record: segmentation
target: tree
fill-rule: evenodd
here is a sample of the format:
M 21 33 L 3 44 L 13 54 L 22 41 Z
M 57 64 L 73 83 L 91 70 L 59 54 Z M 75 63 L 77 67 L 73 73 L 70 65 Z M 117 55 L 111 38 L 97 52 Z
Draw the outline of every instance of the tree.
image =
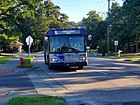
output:
M 9 37 L 7 35 L 3 34 L 1 35 L 0 36 L 0 50 L 4 51 L 5 52 L 12 52 L 17 50 L 16 42 L 18 41 L 18 37 L 13 37 L 15 36 Z
M 89 43 L 88 41 L 88 45 L 92 48 L 96 48 L 97 46 L 102 47 L 100 46 L 101 44 L 100 45 L 101 42 L 99 44 L 99 40 L 102 41 L 102 38 L 106 37 L 105 36 L 106 24 L 105 23 L 99 15 L 99 14 L 96 13 L 96 11 L 90 11 L 87 15 L 89 16 L 87 18 L 83 18 L 82 22 L 86 28 L 86 34 L 88 35 L 92 35 L 92 39 Z M 104 40 L 105 42 L 105 39 Z
M 41 0 L 29 0 L 31 1 L 25 0 L 2 0 L 0 4 L 0 6 L 3 8 L 0 8 L 0 35 L 1 35 L 5 34 L 6 36 L 10 38 L 10 37 L 14 37 L 19 36 L 19 37 L 23 42 L 24 40 L 27 35 L 31 35 L 33 32 L 32 33 L 32 28 L 30 26 L 31 20 L 34 20 L 35 18 L 35 9 L 36 7 L 40 1 Z M 10 45 L 7 44 L 6 46 L 8 47 L 9 46 L 10 48 Z M 3 49 L 5 49 L 4 47 Z
M 134 48 L 133 51 L 138 52 L 138 45 L 140 41 L 140 40 L 139 36 L 140 37 L 138 29 L 139 29 L 140 25 L 140 20 L 139 16 L 140 12 L 140 5 L 139 0 L 125 0 L 123 6 L 121 7 L 116 3 L 112 5 L 111 12 L 111 19 L 112 27 L 111 29 L 112 39 L 118 39 L 119 41 L 120 48 L 124 50 L 126 52 L 130 52 L 132 50 L 131 46 L 135 47 Z
M 62 13 L 60 13 L 60 7 L 55 5 L 49 0 L 45 1 L 41 0 L 1 0 L 0 5 L 1 9 L 0 7 L 0 35 L 2 35 L 4 34 L 9 37 L 18 36 L 19 38 L 24 44 L 25 46 L 25 38 L 29 35 L 31 35 L 34 39 L 34 46 L 38 46 L 39 47 L 34 47 L 34 50 L 42 50 L 43 48 L 43 38 L 49 28 L 55 28 L 66 27 L 68 24 L 68 17 L 66 14 Z M 28 47 L 24 46 L 25 49 Z
M 49 0 L 48 0 L 44 2 L 45 16 L 48 17 L 49 23 L 50 24 L 49 28 L 56 28 L 67 27 L 68 25 L 68 16 L 66 14 L 62 13 L 60 13 L 60 7 L 56 5 L 55 5 Z
M 85 27 L 82 21 L 77 22 L 77 23 L 73 21 L 71 21 L 67 24 L 69 24 L 69 27 L 73 28 L 78 27 Z
M 39 46 L 43 46 L 43 40 L 44 36 L 47 32 L 49 29 L 50 28 L 58 28 L 67 27 L 68 23 L 68 16 L 66 14 L 58 12 L 60 11 L 60 7 L 55 5 L 49 0 L 48 0 L 44 2 L 39 5 L 36 10 L 37 10 L 36 17 L 36 18 L 35 22 L 31 22 L 34 23 L 33 28 L 34 28 L 33 31 L 34 32 L 33 35 L 34 35 L 33 38 L 35 39 L 33 45 L 34 43 L 34 48 L 32 48 L 36 51 L 41 50 L 44 48 Z
M 111 40 L 110 41 L 110 51 L 115 51 L 114 41 L 117 40 L 119 41 L 119 44 L 122 44 L 120 43 L 121 41 L 120 36 L 122 36 L 120 33 L 123 28 L 121 24 L 122 24 L 123 21 L 120 16 L 121 16 L 121 11 L 120 13 L 121 9 L 121 5 L 120 7 L 119 5 L 116 1 L 114 4 L 113 2 L 111 7 L 110 14 L 110 28 L 109 26 L 110 30 L 109 29 L 110 33 L 110 36 L 109 36 Z

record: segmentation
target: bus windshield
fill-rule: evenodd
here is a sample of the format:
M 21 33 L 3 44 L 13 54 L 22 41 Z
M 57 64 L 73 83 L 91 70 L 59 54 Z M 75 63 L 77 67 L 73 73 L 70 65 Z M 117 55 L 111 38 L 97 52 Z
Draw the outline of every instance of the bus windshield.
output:
M 50 37 L 50 53 L 67 53 L 78 52 L 76 53 L 83 51 L 85 51 L 84 42 L 84 36 L 83 35 L 79 36 L 80 35 L 75 36 L 71 36 L 67 35 L 68 36 L 54 36 Z

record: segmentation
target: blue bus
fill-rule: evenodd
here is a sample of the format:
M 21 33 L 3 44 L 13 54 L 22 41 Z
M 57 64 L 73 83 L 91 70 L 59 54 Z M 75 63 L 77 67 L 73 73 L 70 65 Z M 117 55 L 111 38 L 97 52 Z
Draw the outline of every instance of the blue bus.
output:
M 48 64 L 49 69 L 52 69 L 60 67 L 77 67 L 78 69 L 82 69 L 84 68 L 82 67 L 87 65 L 87 60 L 86 45 L 85 29 L 83 28 L 61 28 L 57 29 L 50 29 L 47 33 L 44 38 L 45 41 L 44 46 L 44 59 L 46 64 Z

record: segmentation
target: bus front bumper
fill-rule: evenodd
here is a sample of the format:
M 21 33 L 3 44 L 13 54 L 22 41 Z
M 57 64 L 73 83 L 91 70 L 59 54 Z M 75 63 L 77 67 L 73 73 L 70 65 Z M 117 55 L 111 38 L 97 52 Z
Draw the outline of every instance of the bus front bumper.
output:
M 73 63 L 50 63 L 49 65 L 52 67 L 70 67 L 83 66 L 87 66 L 87 62 L 77 62 Z

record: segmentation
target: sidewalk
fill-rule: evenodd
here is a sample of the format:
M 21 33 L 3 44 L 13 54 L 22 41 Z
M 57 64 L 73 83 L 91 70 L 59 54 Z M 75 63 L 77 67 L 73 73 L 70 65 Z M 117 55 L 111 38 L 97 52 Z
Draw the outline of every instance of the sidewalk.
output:
M 80 99 L 80 97 L 76 97 L 72 95 L 74 93 L 71 93 L 66 89 L 62 86 L 60 84 L 47 74 L 40 68 L 38 68 L 38 65 L 36 61 L 34 61 L 32 62 L 33 68 L 17 68 L 17 67 L 19 64 L 19 59 L 13 59 L 8 61 L 4 64 L 0 65 L 0 76 L 8 75 L 13 74 L 28 74 L 28 76 L 30 79 L 37 93 L 38 94 L 33 93 L 30 91 L 14 91 L 0 90 L 0 105 L 7 105 L 9 99 L 14 98 L 12 97 L 23 96 L 32 96 L 37 95 L 42 96 L 42 95 L 49 96 L 56 96 L 60 97 L 69 105 L 95 105 L 93 104 L 86 103 L 83 99 Z M 51 82 L 47 81 L 50 80 Z
M 35 71 L 31 72 L 28 74 L 30 78 L 38 93 L 39 94 L 49 96 L 57 96 L 61 98 L 69 105 L 96 105 L 92 102 L 93 103 L 88 103 L 90 102 L 87 98 L 86 100 L 82 98 L 75 96 L 74 97 L 74 93 L 68 90 L 63 86 L 55 80 L 41 68 L 40 67 L 36 60 L 35 59 L 32 63 L 34 70 Z M 40 82 L 35 82 L 38 81 Z
M 17 68 L 17 67 L 19 64 L 19 59 L 18 58 L 14 59 L 8 61 L 4 64 L 1 64 L 0 67 L 0 73 L 1 79 L 3 76 L 3 81 L 5 77 L 5 80 L 7 76 L 17 75 L 20 74 L 18 75 L 23 74 L 28 74 L 26 73 L 30 72 L 34 70 L 31 68 Z M 0 91 L 0 105 L 7 105 L 9 99 L 17 96 L 26 96 L 39 95 L 37 94 L 36 93 L 36 92 L 28 90 L 16 91 L 15 91 L 8 89 L 8 90 L 6 89 L 11 87 L 7 87 L 5 88 L 1 88 Z
M 7 75 L 13 73 L 14 73 L 14 71 L 16 67 L 18 64 L 18 60 L 17 59 L 13 59 L 9 61 L 8 60 L 5 64 L 1 64 L 0 67 L 0 76 Z M 7 105 L 7 101 L 8 101 L 10 97 L 9 98 L 10 91 L 4 90 L 0 90 L 0 97 L 1 95 L 0 100 L 0 105 Z

